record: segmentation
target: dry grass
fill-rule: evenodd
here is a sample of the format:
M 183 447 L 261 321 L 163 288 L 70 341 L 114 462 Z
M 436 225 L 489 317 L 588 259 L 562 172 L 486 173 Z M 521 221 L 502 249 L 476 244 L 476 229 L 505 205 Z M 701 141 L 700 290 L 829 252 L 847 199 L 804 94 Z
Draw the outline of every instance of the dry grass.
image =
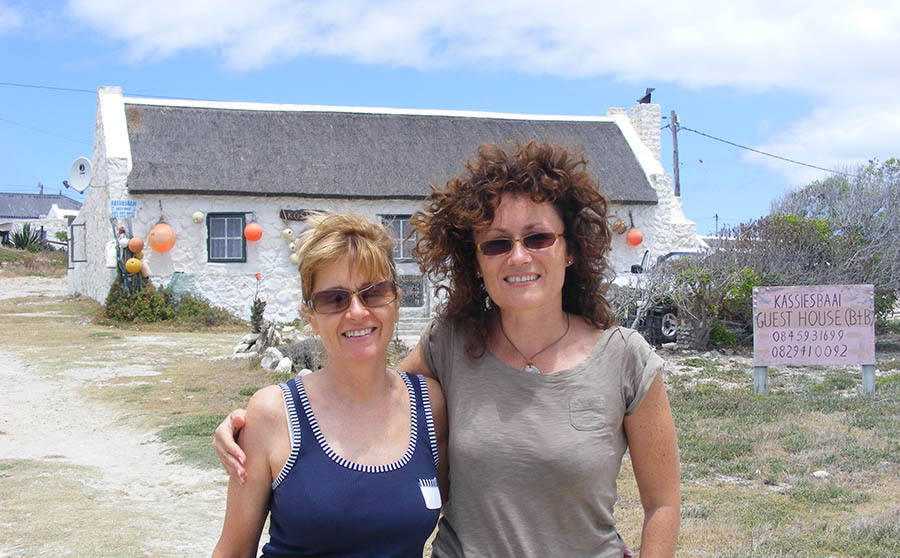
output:
M 43 250 L 35 253 L 6 247 L 0 247 L 0 274 L 9 277 L 32 276 L 62 278 L 66 276 L 67 270 L 67 253 L 63 250 Z
M 3 511 L 3 521 L 16 525 L 15 533 L 5 543 L 5 549 L 17 556 L 132 556 L 136 533 L 149 532 L 154 526 L 143 521 L 128 509 L 103 500 L 100 491 L 90 487 L 90 482 L 99 482 L 100 476 L 94 469 L 42 460 L 5 460 L 0 463 L 0 507 Z M 90 521 L 97 532 L 108 533 L 106 537 L 84 537 L 81 533 L 84 521 Z M 40 520 L 35 520 L 34 514 L 40 514 Z M 68 505 L 59 506 L 61 501 Z

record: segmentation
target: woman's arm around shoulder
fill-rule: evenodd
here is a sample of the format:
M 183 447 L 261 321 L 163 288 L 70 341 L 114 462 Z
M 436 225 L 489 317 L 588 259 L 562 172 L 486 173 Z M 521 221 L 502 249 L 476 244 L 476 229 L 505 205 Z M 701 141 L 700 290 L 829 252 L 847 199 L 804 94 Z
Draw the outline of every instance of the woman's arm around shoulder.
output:
M 674 558 L 680 521 L 680 472 L 677 441 L 674 424 L 661 373 L 657 373 L 638 409 L 623 420 L 635 477 L 638 487 L 644 513 L 640 552 L 641 558 Z
M 435 379 L 426 376 L 426 380 L 437 442 L 439 461 L 437 471 L 437 476 L 443 502 L 447 502 L 449 495 L 448 435 L 449 435 L 446 403 L 441 386 Z
M 396 369 L 402 371 L 414 374 L 422 375 L 433 380 L 436 377 L 434 373 L 428 366 L 422 353 L 420 341 L 407 356 L 397 365 Z
M 290 452 L 290 441 L 281 388 L 273 385 L 261 389 L 251 398 L 246 412 L 247 422 L 240 432 L 239 442 L 246 456 L 245 465 L 248 474 L 247 481 L 241 484 L 231 478 L 229 482 L 226 510 L 222 533 L 213 553 L 213 558 L 240 557 L 256 557 L 260 535 L 268 513 L 273 469 L 282 458 L 286 459 L 285 448 Z

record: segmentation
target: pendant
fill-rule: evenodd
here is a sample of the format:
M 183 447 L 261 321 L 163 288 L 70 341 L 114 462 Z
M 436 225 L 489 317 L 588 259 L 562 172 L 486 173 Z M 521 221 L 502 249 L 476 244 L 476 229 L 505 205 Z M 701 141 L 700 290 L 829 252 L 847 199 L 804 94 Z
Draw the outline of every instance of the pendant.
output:
M 526 373 L 530 373 L 541 374 L 541 371 L 535 366 L 531 364 L 527 364 L 523 367 L 522 371 Z

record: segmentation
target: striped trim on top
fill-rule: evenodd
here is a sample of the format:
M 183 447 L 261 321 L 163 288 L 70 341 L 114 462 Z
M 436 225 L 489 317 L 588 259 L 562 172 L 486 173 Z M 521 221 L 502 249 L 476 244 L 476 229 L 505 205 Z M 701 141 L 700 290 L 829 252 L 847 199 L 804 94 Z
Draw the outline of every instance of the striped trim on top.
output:
M 424 376 L 419 375 L 418 378 L 421 388 L 427 431 L 429 439 L 429 443 L 435 467 L 437 470 L 439 463 L 439 456 L 435 430 L 430 402 L 429 392 L 427 386 L 426 380 Z
M 299 417 L 295 407 L 295 403 L 289 387 L 286 382 L 279 385 L 282 390 L 286 408 L 286 412 L 290 426 L 290 431 L 291 451 L 289 456 L 276 479 L 272 483 L 272 490 L 276 489 L 287 476 L 296 461 L 299 454 L 301 438 L 301 433 Z M 297 381 L 299 377 L 292 380 Z
M 399 372 L 400 377 L 404 380 L 408 391 L 410 406 L 410 439 L 405 453 L 399 460 L 389 464 L 374 466 L 355 463 L 340 456 L 330 447 L 320 429 L 311 407 L 301 379 L 296 380 L 302 406 L 314 435 L 324 453 L 337 464 L 349 469 L 366 473 L 379 473 L 393 471 L 405 466 L 411 459 L 414 453 L 418 433 L 416 404 L 413 384 L 407 373 Z

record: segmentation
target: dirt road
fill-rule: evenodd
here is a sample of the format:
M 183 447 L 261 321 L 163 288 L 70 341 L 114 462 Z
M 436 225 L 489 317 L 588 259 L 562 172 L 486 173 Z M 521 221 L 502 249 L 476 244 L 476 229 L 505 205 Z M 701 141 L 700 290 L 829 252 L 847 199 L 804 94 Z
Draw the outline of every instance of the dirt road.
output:
M 0 557 L 44 556 L 101 557 L 160 557 L 209 556 L 221 527 L 226 487 L 224 474 L 176 463 L 165 445 L 157 441 L 155 433 L 143 430 L 122 409 L 84 398 L 84 390 L 122 373 L 120 361 L 78 362 L 62 367 L 45 358 L 39 346 L 24 350 L 1 343 L 0 348 Z M 56 297 L 65 294 L 64 280 L 0 277 L 0 299 L 18 295 Z M 64 318 L 53 313 L 59 298 L 47 298 L 47 320 Z M 41 305 L 43 301 L 32 299 L 22 304 Z M 16 334 L 6 329 L 4 337 Z

